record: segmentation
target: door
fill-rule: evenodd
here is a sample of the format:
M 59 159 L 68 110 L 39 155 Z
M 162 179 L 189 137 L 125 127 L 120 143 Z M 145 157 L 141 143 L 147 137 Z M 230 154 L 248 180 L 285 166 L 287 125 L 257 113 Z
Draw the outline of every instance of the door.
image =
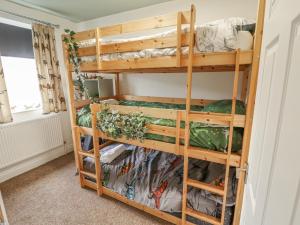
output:
M 265 18 L 265 23 L 258 84 L 255 109 L 249 160 L 249 172 L 245 192 L 241 221 L 241 225 L 300 225 L 300 0 L 267 0 Z

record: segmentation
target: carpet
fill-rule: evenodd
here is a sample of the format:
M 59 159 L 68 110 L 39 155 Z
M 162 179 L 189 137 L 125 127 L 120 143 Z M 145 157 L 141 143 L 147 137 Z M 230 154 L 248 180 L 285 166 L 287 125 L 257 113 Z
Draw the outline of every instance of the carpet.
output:
M 98 197 L 95 191 L 85 189 L 80 187 L 78 176 L 75 176 L 75 167 L 73 153 L 71 153 L 14 178 L 3 183 L 0 186 L 10 225 L 116 225 L 120 224 L 125 225 L 158 225 L 160 224 L 169 225 L 171 224 L 108 197 Z

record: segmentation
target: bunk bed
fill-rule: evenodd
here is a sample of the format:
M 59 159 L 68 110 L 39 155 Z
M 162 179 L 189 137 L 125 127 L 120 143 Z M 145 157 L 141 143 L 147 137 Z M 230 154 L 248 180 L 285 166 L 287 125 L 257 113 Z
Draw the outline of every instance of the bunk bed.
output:
M 115 73 L 115 95 L 104 98 L 97 103 L 86 100 L 75 99 L 74 90 L 73 73 L 79 71 L 69 60 L 68 46 L 64 44 L 66 65 L 68 76 L 72 129 L 75 155 L 81 186 L 95 189 L 99 195 L 104 194 L 175 224 L 204 224 L 228 224 L 228 206 L 236 205 L 231 210 L 234 215 L 233 224 L 239 223 L 246 173 L 257 79 L 263 27 L 265 0 L 260 0 L 253 44 L 249 35 L 254 29 L 253 23 L 240 19 L 223 20 L 198 26 L 195 25 L 196 9 L 192 4 L 191 10 L 143 19 L 122 24 L 98 28 L 77 33 L 72 37 L 78 44 L 78 55 L 81 59 L 79 68 L 81 72 Z M 182 171 L 181 182 L 172 180 L 179 187 L 181 207 L 174 210 L 165 210 L 132 198 L 132 189 L 128 188 L 128 192 L 122 193 L 112 182 L 120 181 L 116 178 L 105 180 L 105 172 L 108 167 L 113 171 L 116 167 L 126 172 L 133 168 L 144 168 L 144 160 L 131 162 L 129 167 L 119 167 L 125 161 L 130 160 L 133 155 L 142 157 L 159 156 L 158 161 L 170 157 L 179 163 L 172 167 L 171 174 Z M 186 98 L 173 98 L 120 95 L 120 75 L 124 73 L 138 73 L 160 73 L 187 72 L 187 91 Z M 213 71 L 234 71 L 232 98 L 230 101 L 220 101 L 201 99 L 191 99 L 192 72 L 210 72 Z M 102 126 L 101 114 L 105 109 L 109 113 L 118 112 L 118 114 L 130 116 L 137 113 L 148 119 L 145 125 L 147 136 L 141 139 L 110 135 Z M 217 216 L 200 210 L 191 203 L 191 188 L 200 190 L 220 203 Z M 198 163 L 206 168 L 222 165 L 222 187 L 209 180 L 192 177 L 194 169 L 190 166 Z M 106 151 L 113 148 L 115 142 L 125 144 L 127 149 L 118 155 L 113 162 L 123 162 L 115 165 L 101 161 Z M 245 39 L 230 39 L 223 36 L 220 40 L 226 40 L 221 46 L 219 41 L 211 42 L 213 38 L 218 39 L 217 31 L 222 28 L 221 34 L 229 33 L 236 38 L 237 30 L 243 30 L 247 34 Z M 82 148 L 81 137 L 86 135 L 93 136 L 93 148 L 87 151 Z M 88 108 L 85 115 L 91 119 L 88 126 L 78 122 L 78 110 Z M 222 134 L 222 145 L 216 145 L 211 133 Z M 236 194 L 233 201 L 230 190 L 233 183 L 237 183 Z M 142 197 L 153 183 L 145 187 L 137 186 Z M 243 72 L 241 92 L 238 92 L 240 72 Z M 195 204 L 205 200 L 201 194 L 195 197 Z M 209 139 L 201 136 L 201 132 L 210 133 Z M 233 180 L 234 168 L 236 168 L 238 180 Z M 107 104 L 106 99 L 114 99 L 115 104 Z M 216 106 L 223 104 L 227 105 L 216 110 Z M 201 144 L 194 140 L 201 137 Z M 173 214 L 180 213 L 180 218 Z M 154 29 L 160 32 L 151 33 Z M 153 176 L 151 172 L 145 176 Z M 210 128 L 214 132 L 207 132 Z

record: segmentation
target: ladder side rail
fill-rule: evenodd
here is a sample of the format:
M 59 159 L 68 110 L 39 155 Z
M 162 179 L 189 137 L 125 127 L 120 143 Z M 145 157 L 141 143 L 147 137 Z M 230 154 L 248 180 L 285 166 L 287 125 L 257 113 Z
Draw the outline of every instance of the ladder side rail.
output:
M 230 123 L 229 132 L 228 143 L 227 154 L 225 174 L 224 190 L 223 201 L 221 219 L 221 224 L 224 225 L 226 207 L 227 197 L 229 179 L 230 171 L 230 159 L 232 150 L 233 138 L 234 125 L 232 121 Z M 238 91 L 239 76 L 240 58 L 240 52 L 239 48 L 236 52 L 236 58 L 235 67 L 234 80 L 232 98 L 232 106 L 231 113 L 232 117 L 234 117 L 236 109 L 236 102 Z
M 185 122 L 184 155 L 184 161 L 183 182 L 183 186 L 182 207 L 182 225 L 186 224 L 187 192 L 188 167 L 188 149 L 189 145 L 190 133 L 189 116 L 191 103 L 191 96 L 193 64 L 193 60 L 194 38 L 195 18 L 196 14 L 196 10 L 194 5 L 191 6 L 190 25 L 189 47 L 188 61 L 189 59 L 188 66 L 186 86 L 187 90 L 186 99 L 186 107 Z
M 92 122 L 93 138 L 93 143 L 95 162 L 96 179 L 97 193 L 98 195 L 102 195 L 103 191 L 103 189 L 101 179 L 101 174 L 100 155 L 99 134 L 99 133 L 97 129 L 97 112 L 96 108 L 94 104 L 92 104 L 90 105 L 91 109 Z

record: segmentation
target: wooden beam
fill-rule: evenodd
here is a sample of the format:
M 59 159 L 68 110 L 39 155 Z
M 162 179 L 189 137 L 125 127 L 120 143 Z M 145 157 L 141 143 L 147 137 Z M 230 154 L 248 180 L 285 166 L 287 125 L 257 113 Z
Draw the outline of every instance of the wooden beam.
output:
M 233 225 L 239 225 L 243 198 L 244 192 L 245 181 L 246 171 L 242 169 L 246 168 L 249 154 L 249 150 L 252 127 L 254 109 L 256 93 L 259 68 L 260 56 L 262 44 L 262 40 L 264 25 L 265 8 L 266 4 L 266 0 L 260 0 L 259 2 L 258 9 L 256 27 L 254 43 L 253 55 L 253 59 L 251 73 L 251 77 L 249 86 L 249 90 L 247 102 L 246 117 L 244 133 L 241 160 L 240 168 L 241 166 L 242 170 L 240 170 L 238 185 L 236 199 L 236 204 Z
M 116 35 L 127 33 L 131 33 L 141 31 L 155 29 L 164 27 L 175 26 L 177 23 L 177 13 L 170 13 L 170 14 L 158 16 L 151 17 L 125 23 L 111 26 L 103 27 L 99 28 L 101 37 Z M 186 24 L 190 22 L 185 20 L 188 17 L 183 17 L 183 19 L 182 24 Z M 190 11 L 185 11 L 181 13 L 185 15 L 190 13 L 188 12 Z
M 121 100 L 141 101 L 150 102 L 171 103 L 169 104 L 184 104 L 186 103 L 185 98 L 175 98 L 161 97 L 143 96 L 124 95 L 122 95 L 118 98 Z M 197 105 L 204 106 L 213 102 L 217 100 L 199 99 L 191 99 L 192 106 L 193 105 Z

